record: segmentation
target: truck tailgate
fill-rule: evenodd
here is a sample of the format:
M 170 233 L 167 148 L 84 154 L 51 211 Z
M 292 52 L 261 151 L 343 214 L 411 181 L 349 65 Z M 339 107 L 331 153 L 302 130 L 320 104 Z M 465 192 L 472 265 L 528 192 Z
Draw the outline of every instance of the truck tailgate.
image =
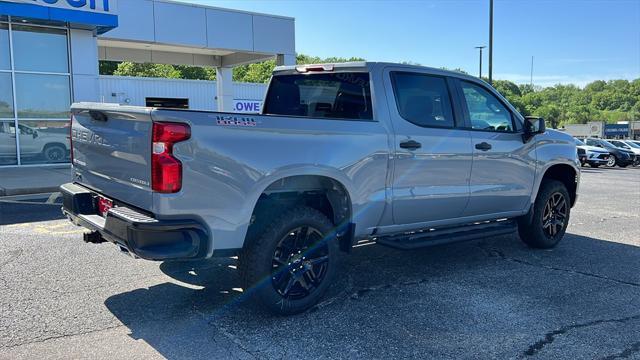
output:
M 152 121 L 149 108 L 117 106 L 107 104 L 89 103 L 78 103 L 71 106 L 72 116 L 71 134 L 73 157 L 73 170 L 74 182 L 84 185 L 108 197 L 148 210 L 152 209 L 151 170 L 151 149 Z

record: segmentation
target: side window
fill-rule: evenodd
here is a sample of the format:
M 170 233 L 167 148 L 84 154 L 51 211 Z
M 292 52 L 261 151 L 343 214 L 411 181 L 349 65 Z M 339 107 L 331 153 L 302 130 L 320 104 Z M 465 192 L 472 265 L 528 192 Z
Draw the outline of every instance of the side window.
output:
M 461 84 L 472 127 L 474 129 L 501 132 L 510 132 L 514 131 L 513 126 L 512 116 L 509 110 L 492 94 L 480 86 L 468 82 L 462 81 Z
M 402 118 L 416 125 L 424 127 L 455 127 L 451 102 L 445 78 L 414 73 L 396 72 L 391 73 L 397 107 Z

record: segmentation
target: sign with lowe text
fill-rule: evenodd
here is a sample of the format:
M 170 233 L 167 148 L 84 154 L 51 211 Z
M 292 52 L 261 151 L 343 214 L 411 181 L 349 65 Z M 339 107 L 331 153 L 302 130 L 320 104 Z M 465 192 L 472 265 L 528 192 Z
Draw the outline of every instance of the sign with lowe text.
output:
M 241 99 L 234 99 L 233 111 L 243 113 L 259 113 L 261 110 L 263 102 L 261 100 Z

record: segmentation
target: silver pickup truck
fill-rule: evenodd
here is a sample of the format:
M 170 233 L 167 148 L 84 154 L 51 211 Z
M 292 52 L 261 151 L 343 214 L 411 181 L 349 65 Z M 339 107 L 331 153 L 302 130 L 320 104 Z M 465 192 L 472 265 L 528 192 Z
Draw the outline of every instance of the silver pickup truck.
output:
M 239 269 L 246 293 L 276 313 L 291 314 L 310 308 L 319 300 L 335 275 L 339 258 L 362 239 L 397 248 L 407 249 L 519 232 L 520 238 L 532 248 L 553 248 L 564 235 L 576 197 L 580 173 L 575 143 L 571 136 L 545 128 L 543 119 L 522 117 L 498 92 L 481 80 L 459 73 L 430 68 L 384 63 L 362 62 L 275 68 L 260 115 L 134 107 L 94 103 L 79 103 L 72 105 L 72 182 L 60 187 L 64 195 L 63 212 L 75 223 L 90 229 L 83 239 L 88 242 L 113 242 L 132 256 L 152 260 L 205 259 L 220 256 L 239 256 Z

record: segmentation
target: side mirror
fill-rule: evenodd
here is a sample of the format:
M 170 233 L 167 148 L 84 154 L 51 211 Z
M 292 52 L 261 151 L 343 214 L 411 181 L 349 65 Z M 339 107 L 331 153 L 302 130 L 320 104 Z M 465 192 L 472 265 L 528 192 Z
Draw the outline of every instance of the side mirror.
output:
M 34 140 L 35 139 L 39 136 L 38 135 L 37 131 L 33 131 L 32 135 Z
M 540 117 L 526 116 L 524 124 L 524 132 L 523 137 L 525 142 L 526 142 L 537 134 L 543 134 L 546 130 L 545 120 Z

